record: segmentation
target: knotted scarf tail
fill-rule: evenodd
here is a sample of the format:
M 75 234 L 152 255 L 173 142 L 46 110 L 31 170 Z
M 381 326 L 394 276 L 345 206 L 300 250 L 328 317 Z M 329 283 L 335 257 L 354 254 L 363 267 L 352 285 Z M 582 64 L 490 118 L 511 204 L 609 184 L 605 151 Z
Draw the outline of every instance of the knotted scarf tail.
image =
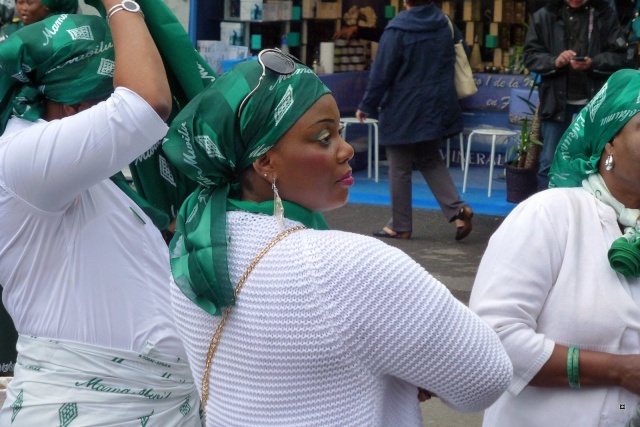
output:
M 627 277 L 631 277 L 636 278 L 640 277 L 640 239 L 632 243 L 626 238 L 626 237 L 622 237 L 614 241 L 608 252 L 608 257 L 611 267 L 617 272 Z

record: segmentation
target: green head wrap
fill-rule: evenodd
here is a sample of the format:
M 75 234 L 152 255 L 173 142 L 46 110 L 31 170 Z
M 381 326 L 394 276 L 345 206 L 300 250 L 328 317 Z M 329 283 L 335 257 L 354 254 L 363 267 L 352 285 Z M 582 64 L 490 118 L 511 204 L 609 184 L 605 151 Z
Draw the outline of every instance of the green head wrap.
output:
M 559 143 L 550 173 L 550 188 L 557 187 L 580 187 L 587 175 L 597 173 L 598 165 L 603 149 L 634 115 L 640 112 L 640 71 L 625 69 L 615 72 L 591 101 L 585 106 L 565 132 Z
M 144 14 L 147 27 L 161 56 L 170 86 L 173 102 L 173 107 L 169 122 L 179 110 L 218 77 L 213 70 L 194 48 L 189 36 L 182 25 L 168 7 L 162 0 L 136 0 Z M 185 199 L 196 187 L 195 183 L 189 180 L 165 158 L 159 142 L 129 165 L 136 192 L 147 202 L 138 202 L 159 229 L 165 230 L 176 215 L 180 206 Z M 85 0 L 86 3 L 96 8 L 102 16 L 106 17 L 106 11 L 101 0 Z M 155 212 L 143 207 L 145 203 L 156 208 Z
M 96 16 L 63 14 L 51 16 L 39 22 L 27 26 L 17 31 L 0 45 L 0 133 L 4 131 L 7 122 L 12 114 L 31 121 L 39 119 L 45 112 L 45 99 L 69 105 L 107 97 L 113 90 L 114 49 L 109 28 L 104 20 Z
M 640 210 L 626 208 L 611 195 L 598 171 L 598 165 L 605 146 L 626 124 L 634 116 L 640 112 L 640 71 L 628 69 L 615 72 L 603 87 L 579 114 L 561 138 L 550 173 L 550 187 L 575 187 L 582 186 L 603 202 L 615 210 L 620 224 L 625 225 L 624 236 L 614 241 L 608 253 L 611 268 L 627 277 L 640 277 Z
M 77 0 L 40 0 L 49 10 L 51 14 L 73 14 L 77 13 L 79 5 Z
M 237 209 L 264 213 L 273 212 L 273 202 L 255 203 L 241 202 L 240 174 L 274 145 L 319 98 L 331 92 L 309 68 L 298 64 L 291 76 L 281 76 L 269 70 L 259 87 L 246 104 L 238 120 L 237 112 L 242 101 L 258 84 L 262 69 L 258 61 L 247 61 L 239 64 L 219 78 L 201 94 L 194 98 L 174 119 L 163 144 L 163 150 L 174 165 L 201 186 L 182 204 L 176 223 L 176 233 L 170 246 L 172 272 L 177 284 L 187 297 L 211 314 L 220 315 L 223 308 L 234 304 L 234 289 L 230 281 L 227 262 L 226 211 Z M 313 228 L 327 228 L 320 214 L 314 214 L 301 207 L 285 201 L 285 216 L 298 220 Z

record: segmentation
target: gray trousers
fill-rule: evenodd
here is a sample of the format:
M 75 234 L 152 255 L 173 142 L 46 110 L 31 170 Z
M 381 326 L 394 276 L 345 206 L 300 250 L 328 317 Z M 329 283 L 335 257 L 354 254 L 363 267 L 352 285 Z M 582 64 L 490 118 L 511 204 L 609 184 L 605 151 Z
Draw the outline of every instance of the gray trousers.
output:
M 466 204 L 461 199 L 439 150 L 443 140 L 434 140 L 415 144 L 395 145 L 385 147 L 387 158 L 389 162 L 389 175 L 392 216 L 388 222 L 387 227 L 397 232 L 412 231 L 412 174 L 414 162 L 426 181 L 430 189 L 440 206 L 442 212 L 450 223 Z

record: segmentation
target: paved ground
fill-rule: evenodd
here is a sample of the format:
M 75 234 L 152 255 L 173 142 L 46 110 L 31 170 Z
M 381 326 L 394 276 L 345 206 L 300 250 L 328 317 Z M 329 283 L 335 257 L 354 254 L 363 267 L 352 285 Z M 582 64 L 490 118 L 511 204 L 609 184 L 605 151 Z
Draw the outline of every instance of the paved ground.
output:
M 455 226 L 446 222 L 440 211 L 420 209 L 414 209 L 413 217 L 414 228 L 411 240 L 385 239 L 386 242 L 403 250 L 451 290 L 452 294 L 464 303 L 468 301 L 477 268 L 489 238 L 505 217 L 500 216 L 476 215 L 474 219 L 474 227 L 472 233 L 460 243 L 454 240 Z M 388 206 L 349 204 L 343 208 L 328 212 L 325 216 L 331 228 L 369 235 L 372 231 L 382 228 L 387 220 L 391 210 Z M 482 422 L 482 413 L 462 414 L 448 408 L 436 398 L 422 404 L 424 426 L 445 427 L 479 427 Z

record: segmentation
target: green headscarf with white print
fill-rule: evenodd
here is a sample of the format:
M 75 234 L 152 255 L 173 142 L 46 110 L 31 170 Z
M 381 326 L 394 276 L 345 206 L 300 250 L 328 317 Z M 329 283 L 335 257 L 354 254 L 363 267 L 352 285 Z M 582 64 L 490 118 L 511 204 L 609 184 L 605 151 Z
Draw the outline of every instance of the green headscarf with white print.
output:
M 626 277 L 640 277 L 640 210 L 626 208 L 612 196 L 598 172 L 598 165 L 604 148 L 627 123 L 630 119 L 640 112 L 640 70 L 624 69 L 613 74 L 602 88 L 579 114 L 561 138 L 550 173 L 550 187 L 583 187 L 601 201 L 615 210 L 619 224 L 624 226 L 624 236 L 614 241 L 608 252 L 608 257 L 612 268 Z
M 45 113 L 45 99 L 68 105 L 104 98 L 111 94 L 113 90 L 114 50 L 110 31 L 105 20 L 95 16 L 62 14 L 51 16 L 43 20 L 24 27 L 16 32 L 0 45 L 0 133 L 3 133 L 11 114 L 32 121 L 39 119 Z
M 587 176 L 598 172 L 598 165 L 603 149 L 632 117 L 640 111 L 640 71 L 629 69 L 623 69 L 614 73 L 596 95 L 580 112 L 561 138 L 553 162 L 549 175 L 550 179 L 549 187 L 579 187 Z
M 292 76 L 281 76 L 268 70 L 258 89 L 250 98 L 237 120 L 237 112 L 242 101 L 258 84 L 263 69 L 257 60 L 242 62 L 220 77 L 202 93 L 192 100 L 173 121 L 163 144 L 163 150 L 172 163 L 190 178 L 198 182 L 199 188 L 189 196 L 181 208 L 176 223 L 176 233 L 170 245 L 171 269 L 176 282 L 185 295 L 206 311 L 214 315 L 221 315 L 224 308 L 234 304 L 234 288 L 230 282 L 227 263 L 226 210 L 235 210 L 266 213 L 273 212 L 273 202 L 253 203 L 240 201 L 241 195 L 240 174 L 274 145 L 319 98 L 331 92 L 308 67 L 298 64 Z M 311 212 L 300 206 L 284 201 L 285 216 L 303 223 L 309 228 L 324 229 L 328 228 L 321 214 Z

